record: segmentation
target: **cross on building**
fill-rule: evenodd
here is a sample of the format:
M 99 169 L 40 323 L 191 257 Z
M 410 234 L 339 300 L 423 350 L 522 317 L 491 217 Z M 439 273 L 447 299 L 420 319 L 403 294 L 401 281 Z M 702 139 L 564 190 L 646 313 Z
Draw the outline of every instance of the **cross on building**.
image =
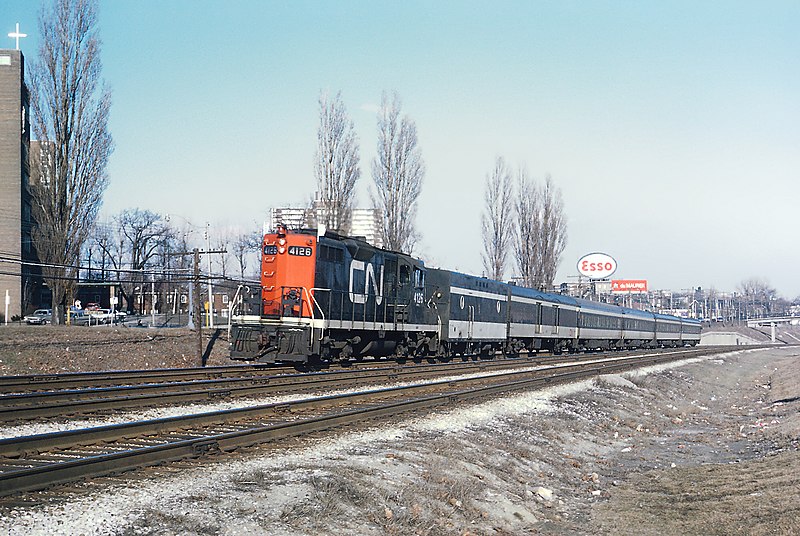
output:
M 16 50 L 19 50 L 19 39 L 22 38 L 27 37 L 27 34 L 20 33 L 19 27 L 19 23 L 16 23 L 16 28 L 15 32 L 10 33 L 9 32 L 8 37 L 17 39 L 16 40 Z

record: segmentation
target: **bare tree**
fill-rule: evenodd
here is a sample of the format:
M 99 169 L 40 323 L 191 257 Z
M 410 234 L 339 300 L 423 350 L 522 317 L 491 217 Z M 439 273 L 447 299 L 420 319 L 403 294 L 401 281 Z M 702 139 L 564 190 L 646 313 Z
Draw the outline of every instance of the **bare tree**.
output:
M 133 209 L 126 209 L 114 218 L 119 234 L 118 238 L 121 252 L 120 265 L 125 267 L 124 271 L 117 272 L 120 288 L 129 306 L 135 302 L 137 284 L 143 293 L 147 276 L 144 271 L 156 268 L 164 263 L 163 257 L 170 248 L 165 247 L 165 242 L 173 239 L 174 235 L 168 224 L 159 215 L 147 210 Z
M 407 115 L 400 118 L 401 104 L 399 96 L 395 93 L 390 101 L 388 95 L 384 92 L 378 119 L 378 134 L 377 155 L 372 163 L 372 174 L 377 190 L 372 203 L 383 212 L 383 244 L 387 249 L 409 253 L 413 250 L 418 235 L 414 223 L 417 207 L 417 202 L 425 172 L 425 168 L 418 142 L 416 125 Z
M 544 289 L 552 286 L 567 240 L 567 228 L 561 191 L 554 186 L 551 176 L 546 176 L 544 185 L 538 186 L 529 179 L 526 172 L 522 170 L 519 174 L 518 187 L 518 198 L 516 204 L 518 223 L 515 251 L 517 262 L 524 285 Z
M 775 289 L 769 285 L 767 281 L 756 277 L 752 277 L 741 282 L 739 287 L 745 306 L 745 316 L 748 318 L 770 316 L 773 303 L 777 298 Z
M 259 251 L 261 245 L 262 237 L 260 231 L 256 231 L 248 233 L 240 233 L 234 238 L 232 246 L 233 254 L 239 268 L 240 278 L 244 281 L 250 255 L 255 251 Z
M 538 282 L 541 288 L 552 286 L 564 250 L 567 242 L 567 226 L 561 190 L 554 185 L 551 176 L 547 174 L 540 198 L 542 202 L 541 211 L 541 243 L 539 261 L 539 269 L 541 276 Z
M 527 172 L 524 168 L 519 170 L 517 178 L 517 196 L 515 206 L 517 222 L 514 246 L 515 257 L 520 273 L 521 285 L 532 288 L 537 288 L 536 269 L 537 243 L 536 238 L 540 233 L 540 220 L 536 217 L 537 207 L 541 204 L 538 198 L 539 192 L 528 176 Z
M 226 227 L 220 227 L 216 234 L 214 241 L 214 248 L 218 251 L 228 251 L 230 250 L 229 246 L 231 242 L 232 238 L 230 229 Z M 229 260 L 228 252 L 221 254 L 215 255 L 220 270 L 220 274 L 223 279 L 227 277 Z
M 316 213 L 317 223 L 345 234 L 349 233 L 356 185 L 360 176 L 359 161 L 359 146 L 353 122 L 349 117 L 340 92 L 331 100 L 326 93 L 322 93 L 319 98 L 320 112 L 320 121 L 317 134 L 318 144 L 316 155 L 315 176 L 317 181 L 318 203 Z
M 110 92 L 100 84 L 100 45 L 96 31 L 96 0 L 55 0 L 49 9 L 44 8 L 39 17 L 41 40 L 39 55 L 31 70 L 31 102 L 34 134 L 38 139 L 38 150 L 31 150 L 31 187 L 33 216 L 37 224 L 33 230 L 33 240 L 40 259 L 44 264 L 43 276 L 52 293 L 53 323 L 62 323 L 64 311 L 62 307 L 67 291 L 73 289 L 77 276 L 77 260 L 97 215 L 107 183 L 106 167 L 113 148 L 113 142 L 107 127 L 110 107 Z
M 503 157 L 497 157 L 493 171 L 486 177 L 486 184 L 484 212 L 481 219 L 482 227 L 482 235 L 484 246 L 482 254 L 483 265 L 487 276 L 498 281 L 503 279 L 506 265 L 507 255 L 513 239 L 514 223 L 513 187 L 511 174 Z
M 121 256 L 118 246 L 119 245 L 110 226 L 107 224 L 96 222 L 92 232 L 89 242 L 96 254 L 95 258 L 99 268 L 99 279 L 105 281 L 108 275 L 107 270 L 115 269 L 119 268 L 118 260 Z

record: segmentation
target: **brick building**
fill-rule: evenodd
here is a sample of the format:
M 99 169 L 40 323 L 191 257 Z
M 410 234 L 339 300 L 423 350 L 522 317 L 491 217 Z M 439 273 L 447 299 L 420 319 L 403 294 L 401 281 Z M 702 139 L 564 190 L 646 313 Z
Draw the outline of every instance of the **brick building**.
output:
M 33 222 L 31 216 L 31 201 L 28 187 L 29 177 L 28 154 L 30 143 L 29 96 L 24 77 L 24 57 L 20 50 L 0 50 L 0 305 L 0 317 L 4 316 L 6 291 L 9 298 L 9 316 L 22 315 L 38 303 L 40 279 L 37 269 L 29 264 L 37 260 L 31 237 Z

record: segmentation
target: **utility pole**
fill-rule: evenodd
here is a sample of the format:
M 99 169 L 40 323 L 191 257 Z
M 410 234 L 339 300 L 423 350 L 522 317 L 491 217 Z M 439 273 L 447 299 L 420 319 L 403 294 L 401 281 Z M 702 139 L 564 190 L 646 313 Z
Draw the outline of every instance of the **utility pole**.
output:
M 192 283 L 189 289 L 189 306 L 191 311 L 188 325 L 189 329 L 196 329 L 197 333 L 197 360 L 198 366 L 203 367 L 203 355 L 204 351 L 203 347 L 202 320 L 202 301 L 200 297 L 200 254 L 228 253 L 226 250 L 218 251 L 203 251 L 197 248 L 193 248 L 192 252 L 180 252 L 170 253 L 170 255 L 187 255 L 191 254 L 193 257 L 193 270 Z M 209 280 L 211 275 L 209 272 Z
M 208 328 L 214 328 L 214 313 L 213 294 L 211 276 L 211 258 L 209 254 L 207 258 L 208 264 L 208 272 L 209 276 L 208 281 Z M 205 235 L 207 243 L 207 249 L 210 253 L 210 223 L 207 222 Z
M 197 340 L 198 346 L 197 358 L 199 367 L 203 367 L 203 346 L 202 323 L 202 308 L 199 289 L 199 277 L 200 273 L 199 269 L 200 257 L 200 252 L 198 248 L 194 248 L 193 251 L 194 266 L 193 271 L 193 283 L 195 302 L 194 312 L 197 332 L 198 336 Z

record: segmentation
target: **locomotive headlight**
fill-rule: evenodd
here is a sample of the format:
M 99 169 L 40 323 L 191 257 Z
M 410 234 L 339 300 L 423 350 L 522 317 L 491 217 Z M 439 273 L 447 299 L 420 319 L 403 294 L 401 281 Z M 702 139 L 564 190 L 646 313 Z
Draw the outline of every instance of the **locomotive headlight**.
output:
M 278 248 L 278 252 L 281 254 L 285 253 L 286 249 L 284 246 L 279 246 Z
M 279 245 L 281 246 L 285 246 L 286 242 L 287 241 L 283 238 L 280 238 L 278 241 Z

